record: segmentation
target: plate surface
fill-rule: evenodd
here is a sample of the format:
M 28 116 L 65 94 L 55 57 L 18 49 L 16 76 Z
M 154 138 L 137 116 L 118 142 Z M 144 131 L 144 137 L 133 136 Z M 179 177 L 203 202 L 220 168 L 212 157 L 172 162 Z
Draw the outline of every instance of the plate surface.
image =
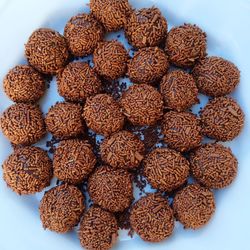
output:
M 136 8 L 147 7 L 154 5 L 160 8 L 167 19 L 170 27 L 186 23 L 198 24 L 208 35 L 208 54 L 221 56 L 234 62 L 241 71 L 241 83 L 233 95 L 241 105 L 246 115 L 246 121 L 244 130 L 240 136 L 232 142 L 225 144 L 231 147 L 239 162 L 239 172 L 236 180 L 230 188 L 215 192 L 217 207 L 216 213 L 210 223 L 202 229 L 195 231 L 184 229 L 178 222 L 172 237 L 162 243 L 154 244 L 145 243 L 136 236 L 131 241 L 126 232 L 121 232 L 120 242 L 114 249 L 120 250 L 135 249 L 145 250 L 149 249 L 162 250 L 222 250 L 249 249 L 250 233 L 249 227 L 250 219 L 250 201 L 249 197 L 250 191 L 250 156 L 249 147 L 250 129 L 249 125 L 250 111 L 250 68 L 249 64 L 250 52 L 249 48 L 250 42 L 250 0 L 223 0 L 219 1 L 213 0 L 181 0 L 177 1 L 155 0 L 130 0 L 131 4 Z M 33 30 L 39 27 L 50 27 L 62 32 L 65 24 L 70 17 L 80 12 L 87 11 L 87 0 L 35 0 L 0 0 L 0 28 L 1 32 L 0 49 L 1 66 L 0 71 L 0 82 L 9 70 L 17 64 L 26 63 L 24 56 L 24 44 Z M 74 232 L 62 235 L 43 230 L 39 218 L 38 207 L 42 194 L 31 196 L 18 196 L 5 186 L 4 181 L 0 177 L 0 250 L 62 250 L 81 249 L 78 239 Z M 47 92 L 40 103 L 45 114 L 49 107 L 57 101 L 61 99 L 56 92 L 56 83 L 53 79 Z M 0 132 L 0 164 L 12 151 L 10 144 Z M 3 92 L 1 83 L 0 98 L 0 113 L 12 104 Z M 44 139 L 38 146 L 44 146 L 47 139 Z M 118 34 L 111 34 L 108 38 L 116 37 Z M 207 99 L 201 98 L 203 106 Z

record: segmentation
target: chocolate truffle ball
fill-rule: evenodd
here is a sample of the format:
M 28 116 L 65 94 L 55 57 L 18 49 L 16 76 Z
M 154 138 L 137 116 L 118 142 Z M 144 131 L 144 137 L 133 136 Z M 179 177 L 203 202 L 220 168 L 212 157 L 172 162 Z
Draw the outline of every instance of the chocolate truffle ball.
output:
M 81 216 L 83 213 L 85 208 L 84 201 L 84 197 L 80 190 L 76 187 L 72 185 L 64 184 L 63 185 L 57 186 L 51 189 L 45 193 L 41 201 L 39 209 L 40 211 L 40 216 L 44 229 L 48 229 L 55 232 L 60 233 L 65 233 L 73 229 L 73 227 L 77 225 L 80 220 Z
M 106 138 L 100 147 L 101 155 L 103 161 L 107 163 L 112 167 L 117 168 L 132 169 L 138 167 L 144 156 L 144 145 L 142 141 L 135 135 L 130 132 L 124 130 L 114 134 L 108 138 Z
M 136 52 L 134 56 L 130 61 L 128 65 L 128 75 L 131 81 L 135 83 L 138 83 L 153 84 L 160 80 L 167 71 L 169 67 L 169 65 L 167 57 L 164 52 L 164 51 L 157 47 L 149 47 L 147 48 L 143 48 Z
M 110 41 L 100 42 L 94 52 L 93 56 L 94 68 L 99 75 L 109 80 L 114 80 L 118 78 L 123 76 L 126 73 L 127 69 L 127 62 L 129 57 L 127 52 L 125 48 L 120 42 L 113 40 L 114 41 Z
M 94 168 L 96 161 L 96 159 L 91 146 L 87 141 L 83 141 L 78 139 L 70 139 L 72 140 L 61 141 L 55 151 L 53 160 L 54 174 L 59 180 L 73 184 L 78 184 L 85 180 L 86 178 Z
M 150 153 L 146 158 L 144 162 L 144 174 L 149 182 L 153 188 L 163 191 L 170 192 L 174 190 L 182 185 L 186 182 L 189 175 L 189 163 L 180 153 L 168 148 L 157 148 Z
M 104 30 L 101 24 L 91 15 L 82 13 L 72 17 L 67 23 L 64 30 L 64 35 L 66 39 L 68 47 L 71 53 L 75 56 L 83 57 L 93 53 L 94 50 L 99 42 L 103 39 L 104 35 Z
M 87 97 L 95 95 L 101 91 L 101 82 L 100 80 L 94 71 L 87 63 L 81 62 L 72 62 L 67 65 L 64 69 L 58 76 L 57 82 L 58 86 L 58 93 L 62 96 L 67 100 L 75 102 L 81 102 L 85 101 Z
M 197 147 L 201 145 L 202 138 L 201 131 L 200 123 L 194 114 L 187 112 L 180 112 L 170 111 L 165 114 L 162 124 L 162 132 L 164 136 L 164 140 L 168 145 L 169 147 L 178 151 L 183 152 L 188 151 Z
M 194 65 L 198 60 L 206 56 L 206 35 L 198 26 L 189 24 L 184 24 L 184 25 L 177 27 L 171 29 L 168 34 L 166 42 L 166 46 L 165 48 L 167 53 L 169 57 L 170 62 L 175 65 L 181 67 L 190 67 Z
M 84 249 L 91 250 L 108 250 L 112 248 L 116 242 L 118 237 L 118 225 L 115 216 L 111 213 L 102 209 L 102 208 L 94 206 L 90 208 L 84 216 L 80 224 L 80 227 L 78 233 L 79 238 L 81 244 Z
M 177 220 L 178 220 L 183 224 L 185 228 L 197 229 L 205 225 L 211 218 L 215 210 L 215 201 L 213 193 L 208 189 L 197 184 L 191 184 L 186 187 L 178 192 L 174 198 L 173 205 L 174 212 L 176 216 Z
M 84 133 L 84 127 L 82 117 L 82 108 L 80 105 L 71 103 L 63 102 L 59 103 L 57 103 L 49 109 L 49 111 L 47 115 L 46 116 L 45 121 L 47 128 L 48 131 L 54 136 L 59 139 L 64 139 L 76 137 Z
M 160 85 L 160 91 L 163 96 L 166 108 L 173 110 L 180 111 L 184 111 L 191 107 L 193 105 L 197 103 L 199 103 L 198 94 L 198 89 L 194 80 L 192 76 L 189 74 L 183 71 L 179 70 L 174 70 L 163 77 L 163 78 Z
M 19 104 L 15 104 L 11 106 L 4 111 L 0 120 L 2 132 L 6 136 L 8 140 L 14 144 L 30 145 L 35 143 L 39 141 L 46 133 L 45 126 L 42 114 L 38 106 L 32 104 L 28 104 L 20 103 Z
M 161 195 L 152 193 L 146 196 L 141 198 L 133 205 L 130 216 L 130 222 L 133 229 L 143 240 L 151 242 L 159 242 L 165 239 L 171 235 L 174 229 L 174 219 L 173 212 L 168 203 L 166 199 L 164 199 Z
M 29 64 L 39 71 L 45 74 L 55 74 L 65 66 L 69 55 L 65 38 L 58 33 L 58 32 L 51 29 L 45 28 L 40 28 L 33 32 L 29 38 L 27 43 L 25 46 L 25 54 Z
M 201 114 L 202 130 L 205 135 L 211 138 L 222 141 L 228 141 L 232 140 L 239 135 L 243 128 L 244 124 L 244 114 L 237 102 L 230 97 L 219 97 L 210 101 L 205 107 L 202 111 Z
M 209 188 L 217 189 L 226 187 L 232 183 L 235 178 L 237 174 L 238 163 L 237 160 L 230 149 L 223 146 L 219 144 L 206 144 L 196 150 L 191 154 L 190 159 L 191 169 L 194 177 L 203 185 Z
M 90 6 L 91 12 L 99 22 L 101 22 L 105 28 L 107 32 L 116 31 L 120 29 L 123 28 L 128 18 L 132 11 L 132 9 L 128 1 L 129 0 L 118 0 L 120 1 L 114 0 L 90 0 Z
M 231 93 L 235 89 L 238 84 L 240 80 L 240 72 L 236 66 L 231 62 L 219 57 L 211 56 L 213 57 L 207 57 L 196 64 L 192 72 L 195 79 L 200 92 L 204 94 L 209 96 L 216 97 L 223 96 Z
M 39 73 L 31 67 L 27 65 L 18 65 L 10 70 L 3 80 L 3 87 L 5 92 L 10 99 L 15 102 L 32 103 L 36 102 L 37 101 L 44 95 L 45 91 L 45 82 L 40 73 Z
M 52 177 L 52 163 L 46 152 L 39 148 L 31 146 L 27 146 L 15 150 L 4 162 L 2 167 L 3 169 L 3 177 L 8 186 L 15 192 L 21 195 L 28 194 L 33 194 L 37 192 L 41 192 L 44 188 L 50 185 L 50 181 Z
M 159 9 L 153 7 L 151 8 L 145 8 L 138 10 L 134 11 L 129 17 L 125 26 L 125 34 L 130 44 L 134 47 L 139 48 L 155 46 L 160 45 L 160 43 L 164 41 L 166 37 L 167 33 L 167 21 L 162 15 Z
M 106 166 L 102 166 L 97 168 L 94 173 L 90 176 L 88 184 L 88 190 L 90 197 L 94 203 L 112 212 L 120 212 L 124 210 L 129 207 L 133 199 L 133 194 L 132 175 L 123 169 L 114 169 L 110 167 Z
M 135 125 L 142 125 L 140 126 L 149 125 L 154 125 L 162 117 L 163 113 L 163 99 L 160 93 L 153 87 L 149 85 L 143 84 L 138 85 L 134 85 L 130 87 L 127 91 L 123 93 L 121 100 L 121 104 L 124 114 L 131 123 Z
M 84 117 L 88 127 L 98 134 L 102 135 L 107 136 L 122 129 L 124 122 L 124 117 L 121 111 L 119 104 L 110 96 L 106 94 L 99 94 L 95 96 L 88 98 L 84 107 Z

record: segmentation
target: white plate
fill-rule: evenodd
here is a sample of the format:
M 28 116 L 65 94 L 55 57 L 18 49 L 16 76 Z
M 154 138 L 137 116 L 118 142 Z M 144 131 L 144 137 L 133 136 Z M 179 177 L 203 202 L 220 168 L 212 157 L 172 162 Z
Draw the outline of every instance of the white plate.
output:
M 130 249 L 183 250 L 222 250 L 249 249 L 250 235 L 249 225 L 250 221 L 250 201 L 249 197 L 250 191 L 250 159 L 249 144 L 250 132 L 249 128 L 250 106 L 250 68 L 249 64 L 250 52 L 250 35 L 249 31 L 250 23 L 250 0 L 230 0 L 181 0 L 177 1 L 155 0 L 130 0 L 134 7 L 148 7 L 154 4 L 160 8 L 171 26 L 179 25 L 185 22 L 196 23 L 208 33 L 208 54 L 221 56 L 234 62 L 241 71 L 241 84 L 233 95 L 241 105 L 246 115 L 246 125 L 243 132 L 235 141 L 228 143 L 239 160 L 239 171 L 237 179 L 230 188 L 216 192 L 216 199 L 217 207 L 215 215 L 208 225 L 198 231 L 184 230 L 177 222 L 175 232 L 171 238 L 159 244 L 152 244 L 146 243 L 136 237 L 132 240 L 122 232 L 121 241 L 114 249 Z M 24 44 L 33 30 L 39 27 L 52 27 L 62 32 L 66 21 L 72 16 L 87 9 L 87 0 L 76 0 L 72 1 L 66 0 L 0 0 L 0 30 L 1 34 L 0 47 L 0 56 L 1 60 L 0 75 L 1 80 L 10 68 L 20 63 L 26 63 L 23 55 Z M 20 197 L 7 188 L 1 177 L 0 180 L 0 250 L 64 250 L 81 249 L 76 234 L 72 232 L 64 235 L 59 235 L 42 229 L 38 211 L 39 200 L 42 194 Z M 55 93 L 56 85 L 53 81 L 46 95 L 41 101 L 43 111 L 47 112 L 49 106 L 61 98 Z M 0 163 L 11 153 L 10 143 L 0 133 Z M 0 98 L 0 113 L 12 103 L 4 94 L 1 85 Z M 45 139 L 38 145 L 44 145 Z

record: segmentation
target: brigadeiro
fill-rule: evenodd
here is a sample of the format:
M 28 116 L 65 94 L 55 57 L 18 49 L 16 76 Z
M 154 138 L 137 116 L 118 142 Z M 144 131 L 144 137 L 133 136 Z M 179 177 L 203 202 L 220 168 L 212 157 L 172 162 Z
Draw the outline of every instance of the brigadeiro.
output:
M 240 72 L 236 66 L 231 62 L 220 57 L 210 56 L 212 57 L 207 57 L 196 64 L 192 72 L 195 79 L 200 92 L 204 94 L 209 96 L 216 97 L 223 96 L 231 93 L 236 87 L 239 83 L 240 79 Z
M 30 145 L 38 142 L 41 138 L 45 136 L 46 132 L 45 126 L 43 118 L 42 113 L 39 108 L 39 107 L 32 104 L 18 103 L 19 104 L 14 104 L 5 110 L 2 115 L 0 120 L 2 132 L 8 139 L 10 141 L 14 144 Z
M 84 111 L 83 115 L 88 127 L 98 134 L 106 136 L 118 131 L 121 130 L 124 124 L 124 117 L 121 111 L 119 104 L 110 96 L 106 94 L 99 94 L 93 97 L 89 97 L 86 102 L 84 107 Z
M 108 250 L 112 248 L 116 242 L 118 237 L 118 225 L 115 216 L 111 213 L 102 209 L 102 208 L 96 206 L 92 206 L 83 217 L 81 221 L 80 226 L 78 233 L 79 238 L 81 244 L 84 249 L 91 250 Z
M 127 64 L 129 56 L 124 46 L 120 42 L 114 40 L 110 41 L 100 42 L 94 52 L 93 56 L 94 68 L 99 75 L 109 80 L 114 80 L 118 78 L 123 76 L 126 73 L 127 69 Z
M 222 141 L 228 141 L 232 140 L 239 135 L 243 128 L 244 124 L 244 114 L 242 110 L 236 101 L 230 97 L 219 97 L 210 101 L 201 112 L 201 116 L 202 130 L 205 135 L 211 138 Z
M 59 102 L 61 103 L 57 103 L 49 109 L 49 111 L 46 116 L 45 121 L 47 129 L 52 135 L 59 139 L 64 139 L 76 137 L 84 133 L 84 126 L 82 116 L 82 107 L 78 104 L 71 103 L 65 102 Z
M 186 182 L 189 175 L 189 162 L 178 152 L 174 150 L 166 148 L 157 148 L 152 151 L 146 158 L 144 161 L 144 174 L 149 182 L 153 188 L 163 191 L 170 192 L 176 189 L 182 185 Z
M 67 100 L 75 102 L 81 102 L 85 101 L 87 97 L 95 95 L 101 91 L 101 81 L 98 77 L 95 72 L 87 63 L 81 62 L 70 62 L 58 76 L 57 80 L 58 90 L 59 94 Z
M 217 189 L 226 187 L 230 185 L 236 177 L 237 173 L 238 163 L 230 148 L 227 148 L 222 145 L 218 144 L 205 144 L 193 152 L 190 157 L 190 164 L 193 175 L 196 179 L 198 181 L 203 185 L 209 188 Z
M 204 58 L 206 55 L 206 35 L 198 26 L 189 24 L 185 24 L 178 27 L 172 28 L 169 32 L 167 37 L 165 49 L 169 57 L 170 62 L 175 65 L 181 67 L 190 67 L 194 65 L 198 60 Z
M 45 91 L 45 82 L 40 73 L 39 73 L 30 66 L 26 65 L 18 65 L 10 70 L 3 80 L 3 87 L 5 92 L 10 99 L 15 102 L 32 103 L 36 102 L 37 101 L 44 95 Z
M 37 192 L 41 192 L 44 188 L 50 185 L 50 181 L 52 177 L 52 163 L 46 152 L 39 148 L 31 146 L 27 146 L 15 150 L 4 162 L 2 167 L 3 169 L 3 177 L 5 181 L 10 188 L 17 193 L 21 195 L 33 194 Z
M 60 142 L 54 154 L 53 161 L 54 174 L 59 180 L 73 184 L 78 184 L 85 180 L 87 176 L 91 173 L 95 166 L 96 160 L 94 153 L 93 153 L 91 145 L 86 141 L 81 140 L 77 139 L 73 139 L 69 140 L 65 140 Z
M 144 126 L 145 125 L 154 125 L 162 117 L 163 113 L 163 99 L 160 93 L 153 87 L 149 85 L 145 84 L 138 85 L 133 85 L 125 92 L 123 94 L 120 102 L 123 110 L 123 113 L 132 124 Z
M 65 66 L 67 62 L 69 54 L 65 38 L 56 31 L 46 28 L 42 28 L 35 30 L 29 38 L 27 43 L 25 46 L 25 54 L 30 65 L 39 71 L 45 74 L 55 74 Z
M 48 229 L 55 232 L 60 233 L 65 233 L 73 229 L 78 223 L 83 213 L 85 208 L 84 201 L 84 197 L 80 190 L 76 186 L 66 184 L 62 184 L 51 189 L 45 193 L 40 203 L 40 207 L 39 208 L 40 212 L 40 216 L 44 229 Z
M 94 173 L 90 177 L 88 183 L 88 191 L 91 199 L 94 203 L 111 212 L 119 212 L 123 211 L 130 206 L 133 199 L 133 194 L 132 175 L 124 169 L 114 169 L 110 167 L 106 166 L 102 166 L 97 168 Z
M 200 122 L 194 114 L 187 112 L 182 112 L 170 111 L 165 114 L 162 124 L 162 132 L 164 136 L 164 140 L 170 148 L 174 149 L 178 151 L 183 152 L 188 151 L 197 147 L 201 145 L 202 138 Z
M 164 52 L 164 51 L 157 47 L 149 47 L 147 48 L 143 48 L 136 52 L 134 56 L 130 61 L 128 64 L 128 75 L 131 81 L 135 83 L 138 83 L 153 84 L 160 80 L 167 71 L 169 67 L 169 65 L 167 57 Z
M 143 240 L 151 242 L 159 242 L 169 237 L 172 233 L 174 229 L 174 219 L 173 212 L 168 203 L 166 199 L 159 194 L 151 193 L 146 196 L 139 199 L 133 206 L 131 210 L 130 219 L 131 227 Z
M 192 76 L 189 74 L 183 71 L 179 70 L 175 70 L 165 75 L 162 80 L 160 86 L 160 91 L 163 96 L 166 109 L 167 108 L 173 110 L 180 111 L 184 111 L 191 107 L 193 105 L 199 103 L 198 94 L 198 89 L 194 80 Z
M 174 198 L 173 205 L 174 212 L 177 219 L 183 224 L 185 228 L 197 229 L 205 225 L 211 218 L 215 211 L 215 199 L 213 193 L 208 189 L 197 184 L 191 184 L 186 187 L 178 192 Z
M 123 28 L 128 18 L 132 11 L 132 8 L 129 3 L 128 0 L 118 0 L 120 1 L 114 0 L 90 0 L 90 6 L 91 12 L 99 22 L 101 22 L 105 28 L 107 32 L 116 31 L 120 29 Z
M 64 35 L 66 39 L 68 47 L 71 53 L 75 56 L 81 57 L 86 56 L 92 53 L 99 42 L 103 39 L 104 35 L 104 30 L 101 24 L 91 15 L 82 13 L 72 17 L 67 23 L 64 30 Z
M 167 29 L 168 27 L 166 19 L 162 15 L 159 9 L 153 7 L 151 8 L 145 8 L 138 10 L 134 11 L 129 17 L 125 26 L 125 34 L 129 42 L 133 47 L 138 48 L 148 47 L 160 45 L 165 39 L 167 34 Z
M 138 167 L 142 160 L 144 156 L 144 144 L 137 136 L 132 133 L 128 131 L 123 130 L 112 135 L 104 140 L 100 147 L 101 156 L 103 161 L 107 163 L 112 167 L 117 168 L 132 169 Z

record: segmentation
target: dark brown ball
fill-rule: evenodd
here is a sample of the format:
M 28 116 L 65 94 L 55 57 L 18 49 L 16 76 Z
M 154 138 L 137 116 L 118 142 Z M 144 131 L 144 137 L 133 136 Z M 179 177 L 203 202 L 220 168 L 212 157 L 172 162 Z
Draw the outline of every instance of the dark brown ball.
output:
M 215 199 L 213 193 L 208 189 L 197 184 L 192 184 L 179 191 L 174 198 L 173 207 L 176 218 L 183 224 L 185 228 L 197 229 L 203 226 L 208 223 L 215 211 Z
M 239 135 L 243 128 L 244 124 L 244 114 L 242 110 L 236 101 L 230 97 L 219 97 L 210 101 L 205 107 L 202 111 L 201 114 L 202 130 L 205 135 L 211 138 L 222 141 L 228 141 L 232 140 Z
M 198 60 L 204 58 L 206 55 L 206 35 L 198 26 L 189 24 L 185 24 L 178 27 L 172 28 L 169 32 L 167 37 L 165 49 L 169 57 L 170 62 L 175 65 L 181 67 L 190 67 L 194 65 Z
M 149 85 L 145 84 L 141 84 L 139 85 L 134 85 L 130 87 L 126 92 L 124 92 L 120 101 L 124 114 L 131 123 L 135 125 L 154 125 L 162 117 L 163 113 L 163 99 L 160 93 L 153 87 Z
M 209 96 L 216 97 L 223 96 L 231 93 L 236 87 L 239 83 L 240 79 L 240 72 L 236 66 L 231 62 L 219 57 L 211 56 L 213 57 L 207 57 L 196 64 L 192 72 L 195 79 L 200 92 L 204 94 Z
M 165 239 L 171 235 L 174 229 L 174 219 L 173 212 L 168 203 L 166 199 L 164 199 L 161 195 L 152 193 L 144 197 L 140 198 L 133 206 L 131 211 L 130 220 L 131 226 L 133 229 L 143 240 L 151 242 L 159 242 Z
M 91 145 L 87 141 L 83 141 L 78 139 L 70 139 L 72 140 L 61 141 L 54 154 L 53 162 L 54 174 L 59 180 L 73 184 L 78 184 L 84 181 L 94 168 L 96 163 L 96 158 L 92 150 Z
M 106 166 L 102 166 L 97 168 L 94 173 L 90 177 L 88 183 L 88 190 L 90 197 L 94 203 L 112 212 L 119 212 L 123 211 L 130 206 L 133 199 L 133 194 L 132 175 L 124 169 L 114 169 L 110 167 Z
M 198 89 L 194 80 L 192 76 L 189 74 L 183 71 L 179 70 L 174 70 L 163 77 L 163 78 L 160 85 L 160 91 L 163 96 L 166 108 L 173 110 L 180 111 L 184 111 L 191 107 L 193 105 L 199 103 L 198 94 Z
M 119 42 L 114 40 L 112 41 L 107 41 L 99 43 L 97 47 L 94 52 L 93 56 L 94 68 L 99 75 L 109 80 L 114 80 L 125 75 L 125 74 L 127 70 L 127 64 L 129 56 L 124 46 Z
M 118 236 L 118 225 L 115 217 L 112 213 L 108 212 L 99 207 L 93 206 L 84 215 L 79 228 L 78 234 L 81 244 L 84 249 L 91 250 L 108 250 L 112 248 L 115 244 L 117 240 Z
M 102 160 L 111 166 L 117 168 L 132 169 L 138 167 L 142 160 L 144 156 L 144 145 L 142 141 L 135 135 L 128 131 L 123 130 L 123 131 L 118 132 L 109 137 L 105 139 L 103 143 L 101 144 L 100 149 Z
M 167 33 L 168 26 L 166 19 L 162 15 L 159 9 L 154 7 L 150 8 L 145 8 L 132 12 L 131 16 L 129 17 L 125 26 L 125 34 L 129 42 L 133 47 L 140 48 L 155 46 L 159 45 L 165 40 Z
M 170 111 L 164 115 L 164 118 L 162 124 L 162 132 L 164 135 L 164 140 L 168 145 L 169 147 L 181 152 L 188 151 L 197 147 L 201 145 L 202 138 L 201 131 L 200 123 L 194 114 L 187 112 L 180 112 Z
M 130 61 L 128 65 L 128 75 L 131 81 L 135 83 L 155 84 L 156 83 L 161 80 L 161 79 L 167 71 L 169 67 L 169 65 L 167 57 L 164 52 L 164 51 L 157 47 L 146 47 L 148 48 L 143 48 L 136 52 L 134 56 Z
M 106 94 L 99 94 L 95 96 L 88 98 L 86 102 L 84 107 L 84 111 L 83 115 L 88 127 L 98 134 L 102 135 L 107 136 L 122 129 L 124 122 L 124 117 L 121 111 L 119 104 L 110 96 Z
M 10 141 L 14 144 L 30 145 L 35 143 L 45 136 L 46 133 L 45 126 L 42 114 L 38 106 L 30 104 L 18 103 L 20 104 L 15 104 L 6 109 L 3 113 L 0 120 L 2 132 L 7 138 Z
M 67 100 L 75 102 L 81 102 L 85 101 L 87 97 L 98 94 L 101 90 L 101 81 L 98 77 L 95 72 L 87 63 L 81 62 L 70 62 L 58 76 L 57 82 L 58 86 L 58 93 L 62 96 Z
M 46 152 L 41 149 L 37 147 L 29 146 L 31 147 L 24 147 L 17 149 L 4 161 L 3 166 L 3 177 L 8 186 L 15 192 L 21 195 L 33 194 L 37 192 L 41 192 L 44 188 L 50 185 L 50 181 L 52 177 L 52 163 Z
M 65 233 L 73 229 L 73 227 L 77 225 L 80 220 L 81 216 L 83 213 L 85 208 L 84 201 L 84 197 L 80 190 L 76 187 L 72 185 L 64 184 L 63 185 L 57 186 L 51 189 L 45 193 L 41 201 L 39 209 L 40 211 L 40 216 L 44 229 L 48 229 L 55 232 L 60 233 Z
M 66 65 L 69 55 L 65 38 L 56 31 L 46 28 L 41 28 L 34 31 L 29 38 L 27 43 L 25 46 L 25 54 L 29 63 L 32 66 L 39 71 L 45 74 L 56 74 Z
M 71 103 L 63 102 L 59 103 L 57 103 L 49 109 L 49 111 L 46 116 L 45 121 L 47 128 L 48 131 L 54 136 L 59 139 L 64 139 L 76 137 L 84 133 L 84 126 L 82 118 L 82 108 L 80 105 Z

